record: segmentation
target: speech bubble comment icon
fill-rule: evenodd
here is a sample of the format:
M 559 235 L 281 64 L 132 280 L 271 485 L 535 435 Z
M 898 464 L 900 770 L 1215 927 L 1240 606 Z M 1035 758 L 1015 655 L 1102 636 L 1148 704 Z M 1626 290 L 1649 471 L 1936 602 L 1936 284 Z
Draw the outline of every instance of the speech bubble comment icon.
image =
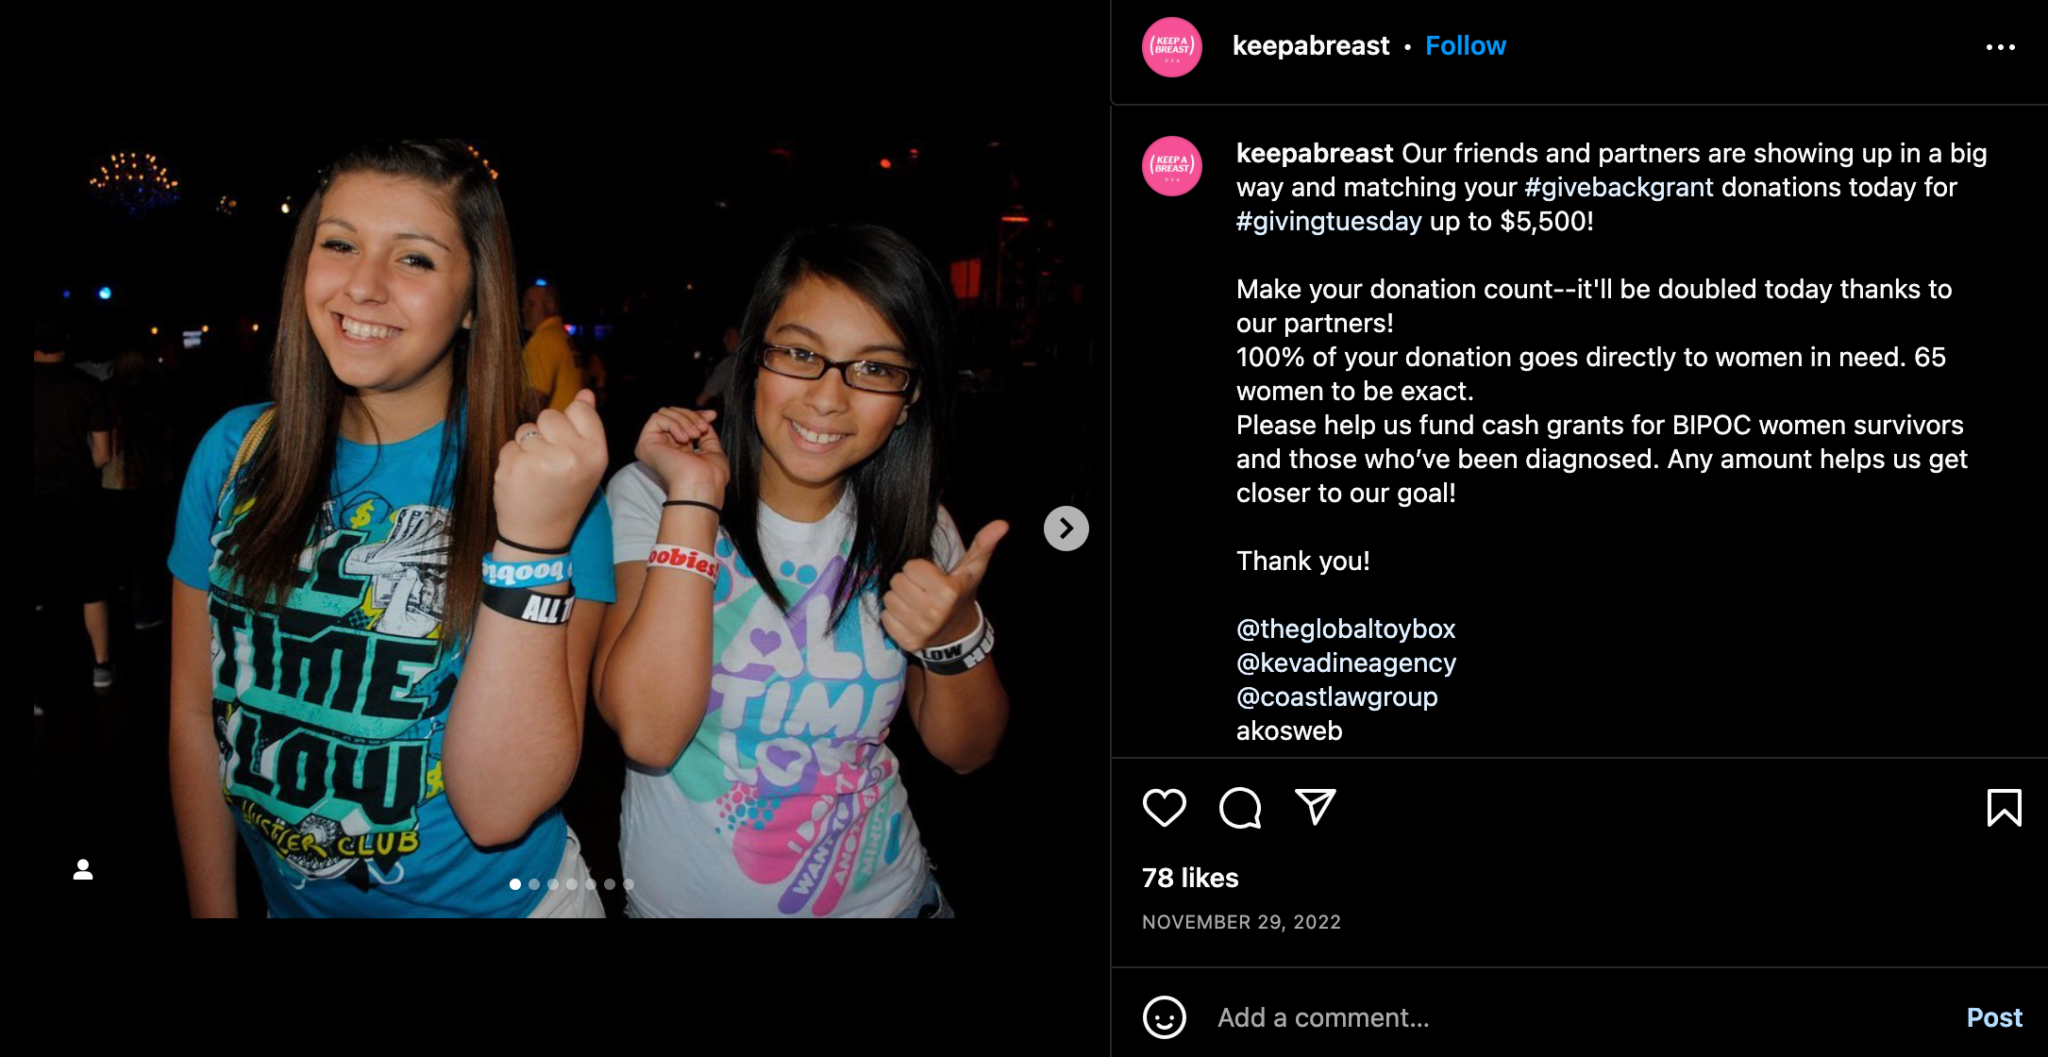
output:
M 1261 828 L 1262 803 L 1255 792 L 1245 787 L 1234 787 L 1225 793 L 1219 803 L 1219 812 L 1225 824 L 1234 829 Z M 1233 819 L 1233 811 L 1237 817 Z

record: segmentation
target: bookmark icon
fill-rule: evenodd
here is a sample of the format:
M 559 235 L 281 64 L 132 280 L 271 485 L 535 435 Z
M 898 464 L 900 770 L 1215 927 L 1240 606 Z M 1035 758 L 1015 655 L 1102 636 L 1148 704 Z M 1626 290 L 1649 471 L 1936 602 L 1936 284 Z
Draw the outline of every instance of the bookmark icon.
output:
M 1987 789 L 1987 827 L 1993 826 L 2001 817 L 2009 819 L 2016 828 L 2022 826 L 2022 789 Z

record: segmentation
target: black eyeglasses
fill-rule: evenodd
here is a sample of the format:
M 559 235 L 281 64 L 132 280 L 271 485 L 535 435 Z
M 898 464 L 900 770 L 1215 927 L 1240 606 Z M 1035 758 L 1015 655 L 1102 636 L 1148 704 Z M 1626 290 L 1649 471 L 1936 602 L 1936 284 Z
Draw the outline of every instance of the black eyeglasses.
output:
M 820 379 L 829 370 L 838 370 L 849 387 L 864 391 L 898 395 L 906 394 L 915 386 L 918 373 L 916 369 L 871 360 L 837 361 L 830 360 L 813 351 L 797 347 L 770 344 L 762 346 L 762 364 L 767 370 L 785 376 L 808 380 Z

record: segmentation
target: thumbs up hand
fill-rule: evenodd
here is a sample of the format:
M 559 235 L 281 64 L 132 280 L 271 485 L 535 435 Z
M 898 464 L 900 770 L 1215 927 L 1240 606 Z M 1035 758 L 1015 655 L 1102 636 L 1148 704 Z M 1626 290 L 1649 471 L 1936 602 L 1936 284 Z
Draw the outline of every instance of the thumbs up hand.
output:
M 954 642 L 972 633 L 978 622 L 976 595 L 996 545 L 1010 529 L 1006 521 L 997 520 L 983 528 L 951 571 L 943 570 L 930 560 L 914 559 L 888 581 L 888 591 L 883 595 L 881 618 L 885 632 L 904 650 L 913 652 L 930 646 Z

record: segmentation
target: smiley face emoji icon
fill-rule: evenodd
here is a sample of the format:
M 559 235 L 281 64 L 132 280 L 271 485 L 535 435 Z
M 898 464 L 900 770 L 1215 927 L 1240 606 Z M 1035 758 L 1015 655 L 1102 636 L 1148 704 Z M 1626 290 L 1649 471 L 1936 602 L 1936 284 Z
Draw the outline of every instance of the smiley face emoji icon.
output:
M 1184 1008 L 1178 1000 L 1171 996 L 1158 996 L 1151 1000 L 1144 1009 L 1143 1017 L 1145 1029 L 1154 1037 L 1162 1040 L 1174 1038 L 1185 1028 L 1188 1019 Z

